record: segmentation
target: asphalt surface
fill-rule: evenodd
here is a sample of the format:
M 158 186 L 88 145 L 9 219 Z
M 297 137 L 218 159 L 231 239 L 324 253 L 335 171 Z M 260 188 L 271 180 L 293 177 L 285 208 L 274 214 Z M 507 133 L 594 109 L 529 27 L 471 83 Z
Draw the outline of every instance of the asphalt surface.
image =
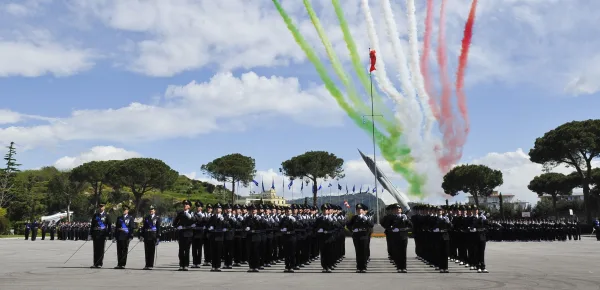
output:
M 218 273 L 209 272 L 207 267 L 178 273 L 177 242 L 163 243 L 159 246 L 157 266 L 152 272 L 139 270 L 144 266 L 143 242 L 136 246 L 129 255 L 127 270 L 112 270 L 116 263 L 116 244 L 109 247 L 103 269 L 89 269 L 92 262 L 92 245 L 89 241 L 67 264 L 63 263 L 84 243 L 79 241 L 26 241 L 19 239 L 0 239 L 0 289 L 118 289 L 169 289 L 184 287 L 208 289 L 239 289 L 248 290 L 273 288 L 289 290 L 302 289 L 420 289 L 600 289 L 600 242 L 587 237 L 580 241 L 554 242 L 488 242 L 486 256 L 489 274 L 478 274 L 452 262 L 449 274 L 438 273 L 414 258 L 414 241 L 409 241 L 408 274 L 398 274 L 386 259 L 385 239 L 373 238 L 371 245 L 371 260 L 368 273 L 355 274 L 354 253 L 351 238 L 346 241 L 347 257 L 332 274 L 321 274 L 318 261 L 294 274 L 281 273 L 284 265 L 280 264 L 258 273 L 246 273 L 247 268 L 236 268 Z M 133 240 L 130 249 L 137 243 Z

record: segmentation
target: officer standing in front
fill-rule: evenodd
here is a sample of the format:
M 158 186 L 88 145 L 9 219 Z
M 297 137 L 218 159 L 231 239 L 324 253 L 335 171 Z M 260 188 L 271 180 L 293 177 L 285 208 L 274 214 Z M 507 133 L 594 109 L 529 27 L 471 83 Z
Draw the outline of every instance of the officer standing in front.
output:
M 35 219 L 31 225 L 31 241 L 35 241 L 37 237 L 37 233 L 39 224 Z
M 600 222 L 599 218 L 596 218 L 595 222 L 594 223 L 594 227 L 597 240 L 598 241 L 600 241 Z
M 297 220 L 292 216 L 292 212 L 290 208 L 286 206 L 285 210 L 285 214 L 280 220 L 279 227 L 282 234 L 282 238 L 285 261 L 285 268 L 284 272 L 289 273 L 293 273 L 296 265 L 296 240 L 295 231 Z
M 118 217 L 116 221 L 115 226 L 116 227 L 114 237 L 112 241 L 117 243 L 117 266 L 113 269 L 124 269 L 126 266 L 130 240 L 134 239 L 133 238 L 134 226 L 134 220 L 133 216 L 128 216 L 129 208 L 126 204 L 122 206 L 123 211 L 123 215 Z
M 111 227 L 112 223 L 109 216 L 105 211 L 105 204 L 100 202 L 98 212 L 93 215 L 91 220 L 90 233 L 91 237 L 93 241 L 93 254 L 94 264 L 89 268 L 101 268 L 103 265 L 104 252 L 105 248 L 106 238 L 111 231 Z
M 356 263 L 357 273 L 366 273 L 367 268 L 367 264 L 368 254 L 367 248 L 369 244 L 369 238 L 370 232 L 374 225 L 371 219 L 369 219 L 366 215 L 368 208 L 366 205 L 360 203 L 356 205 L 356 213 L 347 224 L 348 229 L 352 231 L 352 236 L 355 249 L 356 257 Z
M 144 270 L 151 270 L 154 266 L 156 247 L 159 244 L 160 240 L 159 238 L 161 233 L 161 221 L 160 216 L 156 215 L 155 208 L 152 204 L 149 209 L 149 214 L 144 218 L 143 225 L 141 231 L 141 235 L 144 242 L 145 258 L 145 265 Z
M 411 220 L 402 212 L 402 208 L 397 204 L 390 205 L 391 214 L 385 218 L 385 225 L 382 221 L 382 226 L 387 230 L 390 241 L 392 259 L 399 273 L 407 273 L 406 258 L 407 254 L 408 232 L 412 226 Z
M 179 259 L 179 267 L 178 271 L 188 271 L 190 254 L 190 248 L 193 236 L 193 226 L 196 222 L 196 218 L 190 210 L 192 204 L 189 200 L 185 200 L 182 204 L 183 204 L 183 211 L 179 212 L 176 216 L 173 222 L 173 226 L 178 229 Z

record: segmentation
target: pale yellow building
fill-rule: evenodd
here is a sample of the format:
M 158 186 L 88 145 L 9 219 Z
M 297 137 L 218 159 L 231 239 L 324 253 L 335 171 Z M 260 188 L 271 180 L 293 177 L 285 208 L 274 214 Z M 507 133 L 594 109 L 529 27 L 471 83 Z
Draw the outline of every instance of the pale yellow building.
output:
M 283 197 L 277 196 L 275 189 L 270 189 L 270 191 L 256 194 L 250 194 L 249 196 L 241 198 L 235 202 L 238 204 L 243 204 L 247 205 L 252 203 L 257 204 L 262 200 L 263 204 L 270 204 L 280 206 L 287 206 L 286 200 Z

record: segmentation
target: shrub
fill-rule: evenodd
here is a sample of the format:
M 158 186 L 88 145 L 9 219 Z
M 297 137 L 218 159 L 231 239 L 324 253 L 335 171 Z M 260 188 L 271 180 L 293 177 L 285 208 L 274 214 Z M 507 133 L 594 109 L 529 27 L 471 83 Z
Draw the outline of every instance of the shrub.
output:
M 0 234 L 8 234 L 10 230 L 10 221 L 4 216 L 0 216 Z

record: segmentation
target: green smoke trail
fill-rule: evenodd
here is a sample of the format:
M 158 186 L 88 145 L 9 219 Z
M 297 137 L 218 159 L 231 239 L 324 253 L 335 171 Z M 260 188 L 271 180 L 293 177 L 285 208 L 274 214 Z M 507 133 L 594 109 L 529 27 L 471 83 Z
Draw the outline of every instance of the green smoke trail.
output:
M 365 114 L 368 114 L 369 109 L 364 103 L 358 96 L 356 89 L 351 82 L 348 76 L 345 72 L 341 63 L 334 50 L 330 40 L 328 38 L 321 24 L 319 19 L 316 14 L 309 0 L 303 0 L 305 7 L 312 22 L 316 30 L 318 35 L 322 42 L 325 48 L 326 52 L 328 56 L 331 61 L 332 66 L 335 72 L 341 80 L 346 88 L 349 97 L 356 107 Z
M 332 0 L 335 12 L 341 27 L 346 44 L 350 54 L 352 65 L 357 73 L 360 81 L 366 91 L 370 91 L 370 79 L 365 69 L 362 64 L 355 42 L 350 32 L 349 25 L 345 19 L 343 11 L 340 4 L 339 0 Z M 374 90 L 373 95 L 373 100 L 375 101 L 375 105 L 378 111 L 384 112 L 384 115 L 393 115 L 382 102 L 382 99 Z
M 407 181 L 411 187 L 409 191 L 411 195 L 423 196 L 421 188 L 424 183 L 424 178 L 411 169 L 413 160 L 410 156 L 410 149 L 406 146 L 398 146 L 398 141 L 384 146 L 380 145 L 380 149 L 384 157 L 391 165 L 393 170 L 401 174 Z M 370 86 L 370 79 L 366 72 L 362 67 L 358 51 L 354 40 L 351 34 L 349 26 L 346 20 L 339 0 L 332 0 L 333 6 L 350 53 L 353 66 L 362 84 L 367 90 Z M 381 103 L 381 98 L 374 93 L 374 98 L 379 106 L 383 106 Z
M 368 132 L 372 132 L 372 122 L 363 122 L 362 116 L 355 111 L 346 101 L 343 95 L 329 76 L 324 65 L 319 59 L 315 52 L 301 34 L 281 5 L 277 0 L 272 0 L 294 38 L 306 55 L 309 60 L 315 67 L 326 88 L 334 98 L 340 106 L 354 122 L 357 126 Z M 418 196 L 422 196 L 421 189 L 423 181 L 411 168 L 413 161 L 409 148 L 397 146 L 400 136 L 400 130 L 393 130 L 390 134 L 389 138 L 386 137 L 375 127 L 375 136 L 376 142 L 379 146 L 382 153 L 394 170 L 402 175 L 410 185 L 409 194 Z M 359 65 L 358 71 L 362 70 Z

